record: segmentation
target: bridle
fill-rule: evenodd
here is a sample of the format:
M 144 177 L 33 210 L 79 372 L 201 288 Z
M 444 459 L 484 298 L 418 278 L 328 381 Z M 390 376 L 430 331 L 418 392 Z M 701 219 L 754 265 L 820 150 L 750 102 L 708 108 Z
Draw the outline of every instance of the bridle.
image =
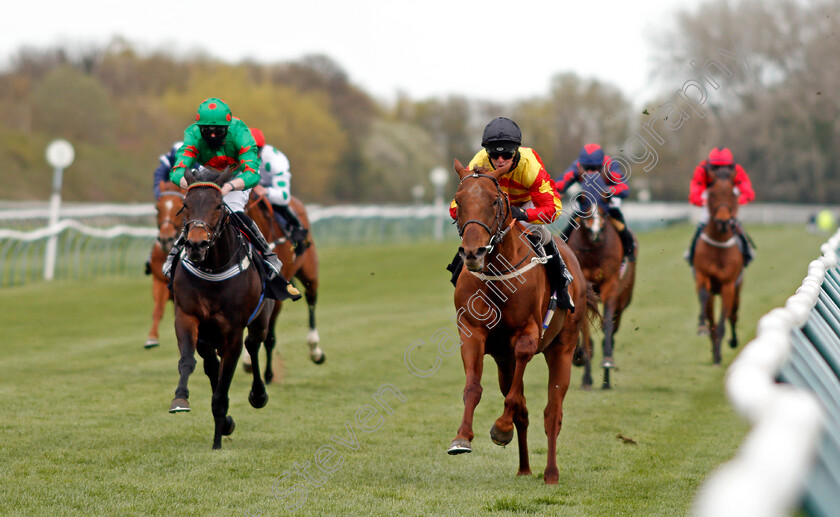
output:
M 497 190 L 497 196 L 493 203 L 497 205 L 497 210 L 492 224 L 496 227 L 493 231 L 490 226 L 481 221 L 474 219 L 466 221 L 461 226 L 456 219 L 459 237 L 463 238 L 463 234 L 466 228 L 470 224 L 477 224 L 486 230 L 491 237 L 488 245 L 483 247 L 488 254 L 491 253 L 495 245 L 501 241 L 512 226 L 502 227 L 503 223 L 510 214 L 510 202 L 508 198 L 502 191 L 498 179 L 490 175 L 474 172 L 473 174 L 466 176 L 459 181 L 459 188 L 464 181 L 471 178 L 487 178 L 492 180 Z M 499 203 L 500 198 L 504 200 L 504 203 Z
M 204 221 L 196 219 L 190 220 L 185 222 L 183 231 L 186 235 L 194 228 L 201 229 L 206 233 L 208 242 L 208 247 L 212 247 L 214 243 L 228 222 L 229 216 L 229 209 L 222 203 L 221 211 L 222 215 L 219 221 L 215 227 L 208 224 Z M 194 188 L 207 187 L 216 188 L 221 194 L 221 187 L 212 182 L 194 182 L 186 189 L 188 191 Z M 187 207 L 186 203 L 178 213 L 179 213 Z

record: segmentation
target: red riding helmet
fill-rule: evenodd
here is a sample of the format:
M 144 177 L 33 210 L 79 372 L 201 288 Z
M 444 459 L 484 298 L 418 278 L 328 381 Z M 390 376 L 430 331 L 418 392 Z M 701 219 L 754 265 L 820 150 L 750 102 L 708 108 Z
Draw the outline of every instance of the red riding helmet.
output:
M 250 131 L 255 141 L 258 148 L 261 148 L 265 146 L 265 138 L 263 132 L 259 129 L 251 127 Z
M 728 148 L 719 149 L 715 148 L 709 153 L 708 160 L 711 165 L 728 166 L 733 165 L 734 161 L 732 153 Z

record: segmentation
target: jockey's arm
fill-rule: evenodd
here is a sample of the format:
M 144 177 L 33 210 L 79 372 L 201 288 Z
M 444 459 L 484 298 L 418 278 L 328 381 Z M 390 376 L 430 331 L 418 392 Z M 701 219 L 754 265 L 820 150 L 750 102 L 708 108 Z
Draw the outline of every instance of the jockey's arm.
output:
M 544 169 L 541 169 L 534 182 L 529 188 L 531 200 L 535 206 L 526 210 L 528 218 L 528 222 L 535 223 L 550 224 L 557 218 L 561 211 L 562 207 L 562 203 L 559 196 L 555 190 L 555 186 L 550 177 Z
M 563 193 L 571 187 L 574 183 L 578 181 L 577 172 L 577 162 L 573 162 L 573 164 L 566 170 L 561 178 L 557 181 L 555 183 L 556 190 L 560 193 Z
M 739 191 L 738 203 L 742 205 L 752 202 L 755 198 L 755 194 L 751 184 L 751 182 L 744 169 L 740 165 L 736 164 L 735 169 L 734 185 Z
M 706 189 L 706 171 L 702 161 L 696 168 L 690 184 L 690 190 L 688 199 L 691 204 L 702 207 L 705 203 L 703 195 Z

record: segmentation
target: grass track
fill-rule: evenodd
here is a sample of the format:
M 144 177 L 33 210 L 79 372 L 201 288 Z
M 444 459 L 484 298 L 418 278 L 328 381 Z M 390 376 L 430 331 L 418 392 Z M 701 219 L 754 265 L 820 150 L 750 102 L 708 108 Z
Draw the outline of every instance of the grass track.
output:
M 0 387 L 0 513 L 12 515 L 283 515 L 298 502 L 297 515 L 685 515 L 697 487 L 714 467 L 731 457 L 747 430 L 721 393 L 723 374 L 737 351 L 724 349 L 724 368 L 712 367 L 709 340 L 693 335 L 698 311 L 688 268 L 680 257 L 692 229 L 684 225 L 641 235 L 637 291 L 617 337 L 612 391 L 581 392 L 578 369 L 564 407 L 565 418 L 558 445 L 559 486 L 545 487 L 541 478 L 546 449 L 541 414 L 546 401 L 545 361 L 537 356 L 525 376 L 531 420 L 529 440 L 534 477 L 516 478 L 517 447 L 498 448 L 486 433 L 503 408 L 492 360 L 486 361 L 483 398 L 475 417 L 474 453 L 451 458 L 444 453 L 461 420 L 463 373 L 458 355 L 442 356 L 440 368 L 426 379 L 410 374 L 402 359 L 408 345 L 424 340 L 411 356 L 418 368 L 431 368 L 437 355 L 431 336 L 440 328 L 454 329 L 452 291 L 444 266 L 455 249 L 453 243 L 323 249 L 319 329 L 328 362 L 318 367 L 307 359 L 305 305 L 288 303 L 281 321 L 282 382 L 269 387 L 269 406 L 256 411 L 247 404 L 249 376 L 239 371 L 233 380 L 230 408 L 238 426 L 221 451 L 211 451 L 212 431 L 209 384 L 199 364 L 191 380 L 192 413 L 171 415 L 166 412 L 177 382 L 177 354 L 169 309 L 162 325 L 162 347 L 148 351 L 141 348 L 152 316 L 148 277 L 32 285 L 0 291 L 0 363 L 3 371 Z M 800 225 L 749 228 L 761 249 L 746 274 L 739 333 L 742 347 L 753 335 L 757 318 L 792 295 L 826 237 L 806 234 Z M 406 400 L 384 395 L 394 413 L 380 411 L 381 427 L 364 433 L 353 421 L 360 407 L 380 408 L 371 396 L 386 383 L 395 386 Z M 335 446 L 334 471 L 327 477 L 311 463 L 323 445 Z M 350 439 L 347 424 L 355 431 L 356 451 L 337 444 L 331 437 Z M 281 500 L 272 495 L 273 482 L 280 477 L 275 493 L 291 496 Z M 307 468 L 311 483 L 293 473 Z M 638 445 L 624 444 L 617 434 L 634 439 Z

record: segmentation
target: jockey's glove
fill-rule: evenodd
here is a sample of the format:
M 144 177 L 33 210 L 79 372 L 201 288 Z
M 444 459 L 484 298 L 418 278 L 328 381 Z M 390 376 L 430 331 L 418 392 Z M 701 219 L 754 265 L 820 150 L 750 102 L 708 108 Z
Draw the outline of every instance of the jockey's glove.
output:
M 526 211 L 520 207 L 511 205 L 510 208 L 512 218 L 518 220 L 527 222 L 529 218 Z

